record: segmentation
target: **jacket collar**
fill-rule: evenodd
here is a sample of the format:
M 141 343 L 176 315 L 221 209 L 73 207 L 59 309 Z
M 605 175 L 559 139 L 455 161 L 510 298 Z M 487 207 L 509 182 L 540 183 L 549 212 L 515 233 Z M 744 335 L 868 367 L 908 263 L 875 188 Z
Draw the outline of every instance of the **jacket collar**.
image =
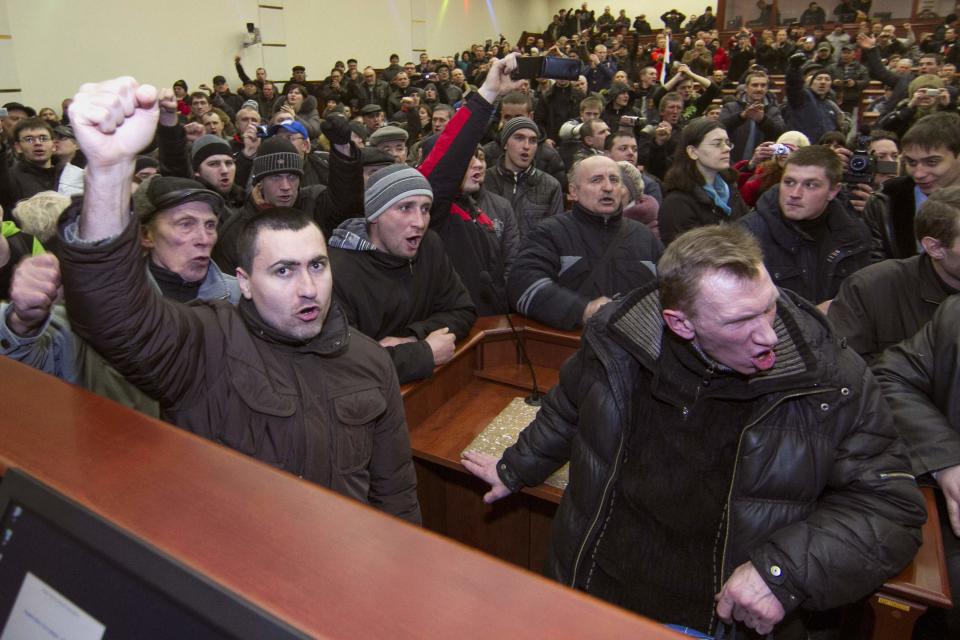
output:
M 223 273 L 211 259 L 205 278 L 201 283 L 197 292 L 197 300 L 209 301 L 224 300 L 236 305 L 240 298 L 239 290 L 235 277 Z M 144 261 L 144 267 L 149 285 L 157 291 L 162 291 L 150 268 L 150 258 L 148 254 Z
M 622 220 L 622 207 L 617 210 L 617 212 L 609 216 L 604 216 L 592 213 L 581 206 L 578 202 L 574 202 L 571 211 L 571 215 L 577 220 L 588 224 L 606 228 L 619 225 Z
M 364 218 L 353 218 L 345 221 L 335 229 L 329 242 L 330 247 L 338 248 L 351 253 L 362 253 L 375 262 L 379 266 L 386 269 L 411 268 L 418 262 L 424 246 L 423 240 L 416 255 L 412 258 L 393 255 L 379 249 L 370 240 L 366 228 L 366 224 Z M 424 235 L 431 232 L 427 230 Z
M 779 185 L 775 185 L 762 195 L 756 205 L 757 213 L 765 219 L 775 242 L 785 248 L 792 249 L 799 247 L 808 236 L 783 216 L 778 199 Z M 835 197 L 828 204 L 826 209 L 822 215 L 827 216 L 826 222 L 829 231 L 825 239 L 837 248 L 862 242 L 862 237 L 857 226 L 859 222 L 848 213 Z
M 346 349 L 349 342 L 350 332 L 345 313 L 335 299 L 331 300 L 330 307 L 320 333 L 312 339 L 304 341 L 292 339 L 276 331 L 263 320 L 252 301 L 242 297 L 238 306 L 239 311 L 244 323 L 253 335 L 263 341 L 274 345 L 283 350 L 301 353 L 310 353 L 322 356 L 334 356 Z
M 774 350 L 776 357 L 774 368 L 748 377 L 747 382 L 752 396 L 815 382 L 822 373 L 820 364 L 814 354 L 814 349 L 822 343 L 829 330 L 823 322 L 818 330 L 809 308 L 805 314 L 801 307 L 810 305 L 782 289 L 774 327 L 778 340 Z M 651 284 L 633 292 L 618 305 L 604 325 L 611 338 L 654 374 L 659 372 L 666 329 L 661 315 L 662 309 L 656 284 Z M 704 364 L 719 369 L 707 356 L 703 354 Z

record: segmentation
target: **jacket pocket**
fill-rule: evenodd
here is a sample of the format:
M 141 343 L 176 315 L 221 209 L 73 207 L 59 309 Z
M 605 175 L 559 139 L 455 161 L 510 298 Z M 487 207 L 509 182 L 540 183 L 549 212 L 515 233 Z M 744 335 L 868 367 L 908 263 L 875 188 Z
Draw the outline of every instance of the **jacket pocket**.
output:
M 337 467 L 342 474 L 350 474 L 365 468 L 369 465 L 372 454 L 374 433 L 377 419 L 383 414 L 387 406 L 386 400 L 379 389 L 369 389 L 334 398 L 334 410 L 337 420 L 336 430 L 337 452 Z

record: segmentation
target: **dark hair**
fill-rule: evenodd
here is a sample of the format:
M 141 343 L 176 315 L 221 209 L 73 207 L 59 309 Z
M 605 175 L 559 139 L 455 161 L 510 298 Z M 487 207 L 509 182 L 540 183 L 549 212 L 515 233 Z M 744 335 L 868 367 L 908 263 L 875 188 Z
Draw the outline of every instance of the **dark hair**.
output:
M 726 131 L 725 127 L 718 121 L 706 118 L 698 118 L 693 120 L 682 129 L 673 162 L 666 174 L 663 183 L 663 192 L 675 190 L 691 192 L 705 184 L 704 176 L 697 167 L 696 161 L 690 157 L 686 150 L 688 146 L 699 146 L 709 133 L 717 129 Z M 729 178 L 725 170 L 723 178 Z
M 869 134 L 868 139 L 868 145 L 875 141 L 884 140 L 889 140 L 895 143 L 899 151 L 900 148 L 900 141 L 899 136 L 895 133 L 890 131 L 879 129 L 872 129 Z
M 238 265 L 250 275 L 252 268 L 252 264 L 257 251 L 257 240 L 262 230 L 281 231 L 298 231 L 310 225 L 317 226 L 311 216 L 298 209 L 277 207 L 264 210 L 244 224 L 238 239 Z
M 846 146 L 846 139 L 844 135 L 838 131 L 828 131 L 822 135 L 820 139 L 815 143 L 818 145 L 825 146 L 833 144 L 839 144 L 842 146 Z
M 951 247 L 960 233 L 960 186 L 942 188 L 936 191 L 922 204 L 917 212 L 914 222 L 915 235 L 918 241 L 925 237 L 931 237 L 937 240 L 946 247 Z
M 297 90 L 305 99 L 309 95 L 303 85 L 296 83 L 288 83 L 284 86 L 284 95 L 288 95 L 293 90 Z
M 37 117 L 22 119 L 14 127 L 13 134 L 14 140 L 19 140 L 20 134 L 23 130 L 38 129 L 45 129 L 52 139 L 54 132 L 50 124 L 41 118 Z
M 960 114 L 946 112 L 937 112 L 921 118 L 908 129 L 901 142 L 901 149 L 915 146 L 927 151 L 939 148 L 945 148 L 956 156 L 960 155 Z
M 831 187 L 841 183 L 843 172 L 843 165 L 836 153 L 828 147 L 819 145 L 812 145 L 798 149 L 788 156 L 784 169 L 789 166 L 811 166 L 823 168 Z
M 588 137 L 595 136 L 601 125 L 607 124 L 601 118 L 597 118 L 584 123 L 580 128 L 580 136 L 581 140 L 585 140 Z
M 635 143 L 637 140 L 636 135 L 631 131 L 618 128 L 611 132 L 606 138 L 604 144 L 604 150 L 609 151 L 613 148 L 615 139 L 625 137 L 633 139 Z
M 942 58 L 939 53 L 931 52 L 923 53 L 918 56 L 918 60 L 925 58 L 933 58 L 938 66 L 942 64 Z
M 209 102 L 210 102 L 210 96 L 206 93 L 202 91 L 195 91 L 190 94 L 189 98 L 190 104 L 196 99 L 201 98 Z
M 501 105 L 505 104 L 520 105 L 525 106 L 527 112 L 530 113 L 533 111 L 533 101 L 530 95 L 517 91 L 511 91 L 502 97 L 501 101 Z

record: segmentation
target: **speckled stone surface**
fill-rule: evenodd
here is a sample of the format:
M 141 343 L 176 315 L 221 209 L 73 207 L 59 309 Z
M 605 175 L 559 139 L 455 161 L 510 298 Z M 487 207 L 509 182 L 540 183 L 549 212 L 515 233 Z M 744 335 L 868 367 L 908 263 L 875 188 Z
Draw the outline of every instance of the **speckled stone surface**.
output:
M 519 434 L 535 417 L 540 408 L 526 404 L 523 398 L 517 397 L 512 400 L 469 445 L 466 450 L 482 452 L 498 458 L 502 456 L 504 450 L 516 442 Z M 544 483 L 562 490 L 566 488 L 568 481 L 568 464 L 567 463 L 547 479 Z

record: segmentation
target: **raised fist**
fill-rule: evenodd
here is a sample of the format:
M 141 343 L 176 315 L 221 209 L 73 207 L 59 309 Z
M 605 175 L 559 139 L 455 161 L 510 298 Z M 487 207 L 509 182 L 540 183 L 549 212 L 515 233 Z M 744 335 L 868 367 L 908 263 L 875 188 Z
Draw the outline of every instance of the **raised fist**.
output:
M 158 121 L 158 91 L 150 85 L 141 85 L 133 78 L 128 76 L 97 83 L 89 83 L 82 85 L 69 108 L 70 120 L 78 143 L 88 160 L 88 167 L 111 167 L 127 162 L 132 165 L 136 156 L 152 141 Z

